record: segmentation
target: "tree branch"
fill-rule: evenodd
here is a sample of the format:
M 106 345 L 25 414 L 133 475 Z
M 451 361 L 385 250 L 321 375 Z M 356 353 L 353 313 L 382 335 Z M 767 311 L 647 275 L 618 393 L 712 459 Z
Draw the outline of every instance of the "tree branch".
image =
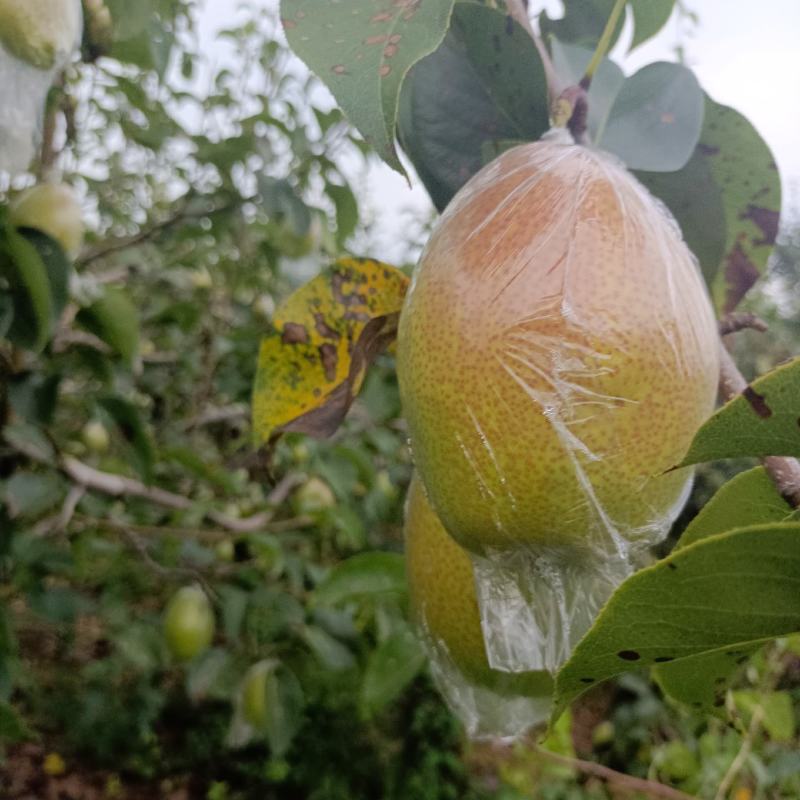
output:
M 656 781 L 634 777 L 593 762 L 556 754 L 535 744 L 534 749 L 540 755 L 555 763 L 572 768 L 624 789 L 642 793 L 652 798 L 662 798 L 666 800 L 698 800 L 694 797 Z
M 175 510 L 188 510 L 194 507 L 193 501 L 186 497 L 155 486 L 149 486 L 136 479 L 112 473 L 102 472 L 70 456 L 61 456 L 55 465 L 34 448 L 18 444 L 14 448 L 34 462 L 56 467 L 77 486 L 116 497 L 137 497 L 158 505 Z M 289 473 L 273 488 L 266 500 L 271 509 L 242 519 L 234 518 L 215 510 L 209 510 L 204 514 L 210 521 L 232 533 L 243 534 L 261 530 L 272 521 L 274 514 L 273 508 L 281 503 L 295 487 L 305 480 L 305 476 L 298 473 Z

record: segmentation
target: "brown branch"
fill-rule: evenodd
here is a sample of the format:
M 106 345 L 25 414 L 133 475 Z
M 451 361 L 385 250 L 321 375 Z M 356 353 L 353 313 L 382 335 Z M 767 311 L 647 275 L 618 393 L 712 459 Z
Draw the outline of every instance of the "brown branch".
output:
M 542 756 L 560 765 L 572 768 L 623 789 L 642 793 L 652 798 L 662 798 L 666 800 L 697 800 L 697 798 L 653 780 L 643 779 L 628 775 L 591 761 L 556 754 L 535 744 L 534 750 Z
M 528 33 L 532 39 L 541 59 L 544 69 L 548 90 L 549 101 L 552 106 L 561 93 L 561 83 L 549 54 L 540 36 L 534 30 L 527 9 L 527 4 L 522 0 L 506 0 L 506 7 L 509 15 L 517 21 Z
M 116 497 L 138 497 L 157 505 L 176 510 L 188 510 L 194 507 L 193 501 L 186 497 L 155 486 L 147 485 L 138 480 L 117 474 L 100 471 L 70 456 L 64 455 L 54 464 L 43 456 L 37 449 L 18 444 L 14 448 L 32 461 L 57 468 L 79 487 Z M 305 480 L 305 476 L 291 472 L 274 487 L 267 499 L 270 509 L 243 519 L 234 518 L 214 510 L 207 511 L 204 516 L 217 525 L 233 533 L 243 534 L 261 530 L 272 521 L 274 514 L 273 508 L 281 503 L 296 486 Z
M 800 463 L 796 458 L 780 456 L 770 456 L 762 459 L 762 463 L 784 499 L 795 508 L 800 507 Z M 747 381 L 739 370 L 724 343 L 720 348 L 720 392 L 725 401 L 730 400 L 742 394 L 748 387 Z
M 749 312 L 731 312 L 720 319 L 718 326 L 720 336 L 726 336 L 747 329 L 751 329 L 760 332 L 765 332 L 769 329 L 767 323 L 757 316 Z

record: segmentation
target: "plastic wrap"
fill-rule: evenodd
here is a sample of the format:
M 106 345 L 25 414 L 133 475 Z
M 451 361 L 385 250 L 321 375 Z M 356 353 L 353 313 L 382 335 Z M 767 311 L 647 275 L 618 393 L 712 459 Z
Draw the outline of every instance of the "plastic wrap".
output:
M 669 212 L 612 156 L 572 144 L 564 131 L 502 154 L 470 180 L 447 207 L 417 267 L 400 321 L 397 368 L 415 463 L 433 507 L 450 535 L 472 553 L 488 664 L 504 671 L 555 670 L 564 662 L 614 588 L 646 559 L 649 548 L 664 538 L 690 491 L 691 470 L 669 470 L 682 458 L 695 431 L 712 410 L 717 390 L 719 346 L 714 315 L 698 267 Z
M 406 508 L 405 537 L 411 606 L 430 659 L 433 678 L 449 706 L 462 721 L 471 736 L 516 736 L 545 721 L 550 713 L 552 680 L 546 672 L 512 674 L 492 669 L 487 660 L 475 587 L 473 570 L 469 555 L 453 541 L 431 509 L 419 480 L 414 479 L 410 488 Z
M 42 2 L 15 3 L 10 0 L 0 0 L 0 170 L 16 174 L 27 169 L 37 150 L 41 137 L 41 131 L 47 93 L 57 73 L 65 66 L 74 50 L 80 43 L 82 31 L 82 13 L 80 0 L 62 0 Z M 18 34 L 20 29 L 31 34 L 31 40 L 26 40 Z M 19 56 L 29 56 L 36 64 Z

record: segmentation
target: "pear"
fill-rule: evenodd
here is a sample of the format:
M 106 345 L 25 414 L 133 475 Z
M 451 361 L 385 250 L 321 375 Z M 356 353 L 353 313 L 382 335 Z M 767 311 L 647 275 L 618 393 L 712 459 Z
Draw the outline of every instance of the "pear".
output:
M 15 57 L 43 70 L 49 70 L 63 62 L 77 42 L 80 29 L 80 4 L 74 0 L 0 0 L 0 43 Z
M 79 253 L 83 243 L 84 231 L 81 206 L 73 190 L 65 184 L 49 184 L 43 183 L 30 188 L 21 193 L 11 204 L 9 218 L 12 224 L 18 227 L 29 227 L 37 229 L 48 235 L 59 244 L 67 256 L 74 259 Z
M 472 565 L 469 555 L 448 534 L 428 503 L 421 482 L 415 477 L 412 481 L 407 499 L 404 534 L 405 538 L 407 571 L 411 607 L 414 620 L 424 633 L 434 659 L 454 666 L 467 682 L 489 689 L 498 694 L 543 698 L 547 707 L 552 688 L 552 680 L 549 673 L 532 671 L 515 674 L 490 668 L 483 636 Z M 452 681 L 452 669 L 445 679 Z
M 612 156 L 553 137 L 506 151 L 472 178 L 452 200 L 433 233 L 417 267 L 400 319 L 397 354 L 401 395 L 416 466 L 435 511 L 450 534 L 463 546 L 485 556 L 520 551 L 588 562 L 610 552 L 623 557 L 630 543 L 651 543 L 663 537 L 684 502 L 692 479 L 689 470 L 667 471 L 681 460 L 697 428 L 713 410 L 718 378 L 719 339 L 710 301 L 695 261 L 668 211 Z

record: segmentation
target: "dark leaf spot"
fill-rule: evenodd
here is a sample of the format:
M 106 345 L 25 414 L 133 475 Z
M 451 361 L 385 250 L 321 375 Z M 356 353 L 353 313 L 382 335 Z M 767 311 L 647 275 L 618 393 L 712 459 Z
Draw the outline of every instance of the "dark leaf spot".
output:
M 581 682 L 589 684 L 594 682 L 595 680 L 594 678 L 588 677 L 584 677 L 580 678 Z
M 640 655 L 638 652 L 630 650 L 624 650 L 617 653 L 618 657 L 624 660 L 629 661 L 635 661 L 640 659 Z
M 774 245 L 777 235 L 780 215 L 778 211 L 757 206 L 750 204 L 745 212 L 740 215 L 740 219 L 745 220 L 751 220 L 761 231 L 763 238 L 753 241 L 753 245 Z
M 759 277 L 759 271 L 742 248 L 741 243 L 737 242 L 735 246 L 726 258 L 725 271 L 725 277 L 727 288 L 725 304 L 723 310 L 725 314 L 733 311 L 741 299 L 753 285 Z
M 742 394 L 759 417 L 764 418 L 768 418 L 772 415 L 772 411 L 766 402 L 765 396 L 758 394 L 750 385 L 743 390 Z
M 674 660 L 674 657 L 668 656 L 663 656 L 661 657 L 657 657 L 654 659 L 655 663 L 666 663 L 671 661 Z
M 308 332 L 305 326 L 298 323 L 289 322 L 284 325 L 284 330 L 281 339 L 282 343 L 287 344 L 305 344 L 309 342 L 309 337 Z
M 336 340 L 340 340 L 341 336 L 339 332 L 329 326 L 326 322 L 324 316 L 321 312 L 317 312 L 314 314 L 315 324 L 315 328 L 318 333 L 325 338 Z
M 677 565 L 672 562 L 667 562 L 667 567 L 672 570 L 674 571 L 678 569 Z
M 330 381 L 334 380 L 336 376 L 336 370 L 338 359 L 337 351 L 334 345 L 326 343 L 322 345 L 318 348 L 325 374 L 326 379 Z

